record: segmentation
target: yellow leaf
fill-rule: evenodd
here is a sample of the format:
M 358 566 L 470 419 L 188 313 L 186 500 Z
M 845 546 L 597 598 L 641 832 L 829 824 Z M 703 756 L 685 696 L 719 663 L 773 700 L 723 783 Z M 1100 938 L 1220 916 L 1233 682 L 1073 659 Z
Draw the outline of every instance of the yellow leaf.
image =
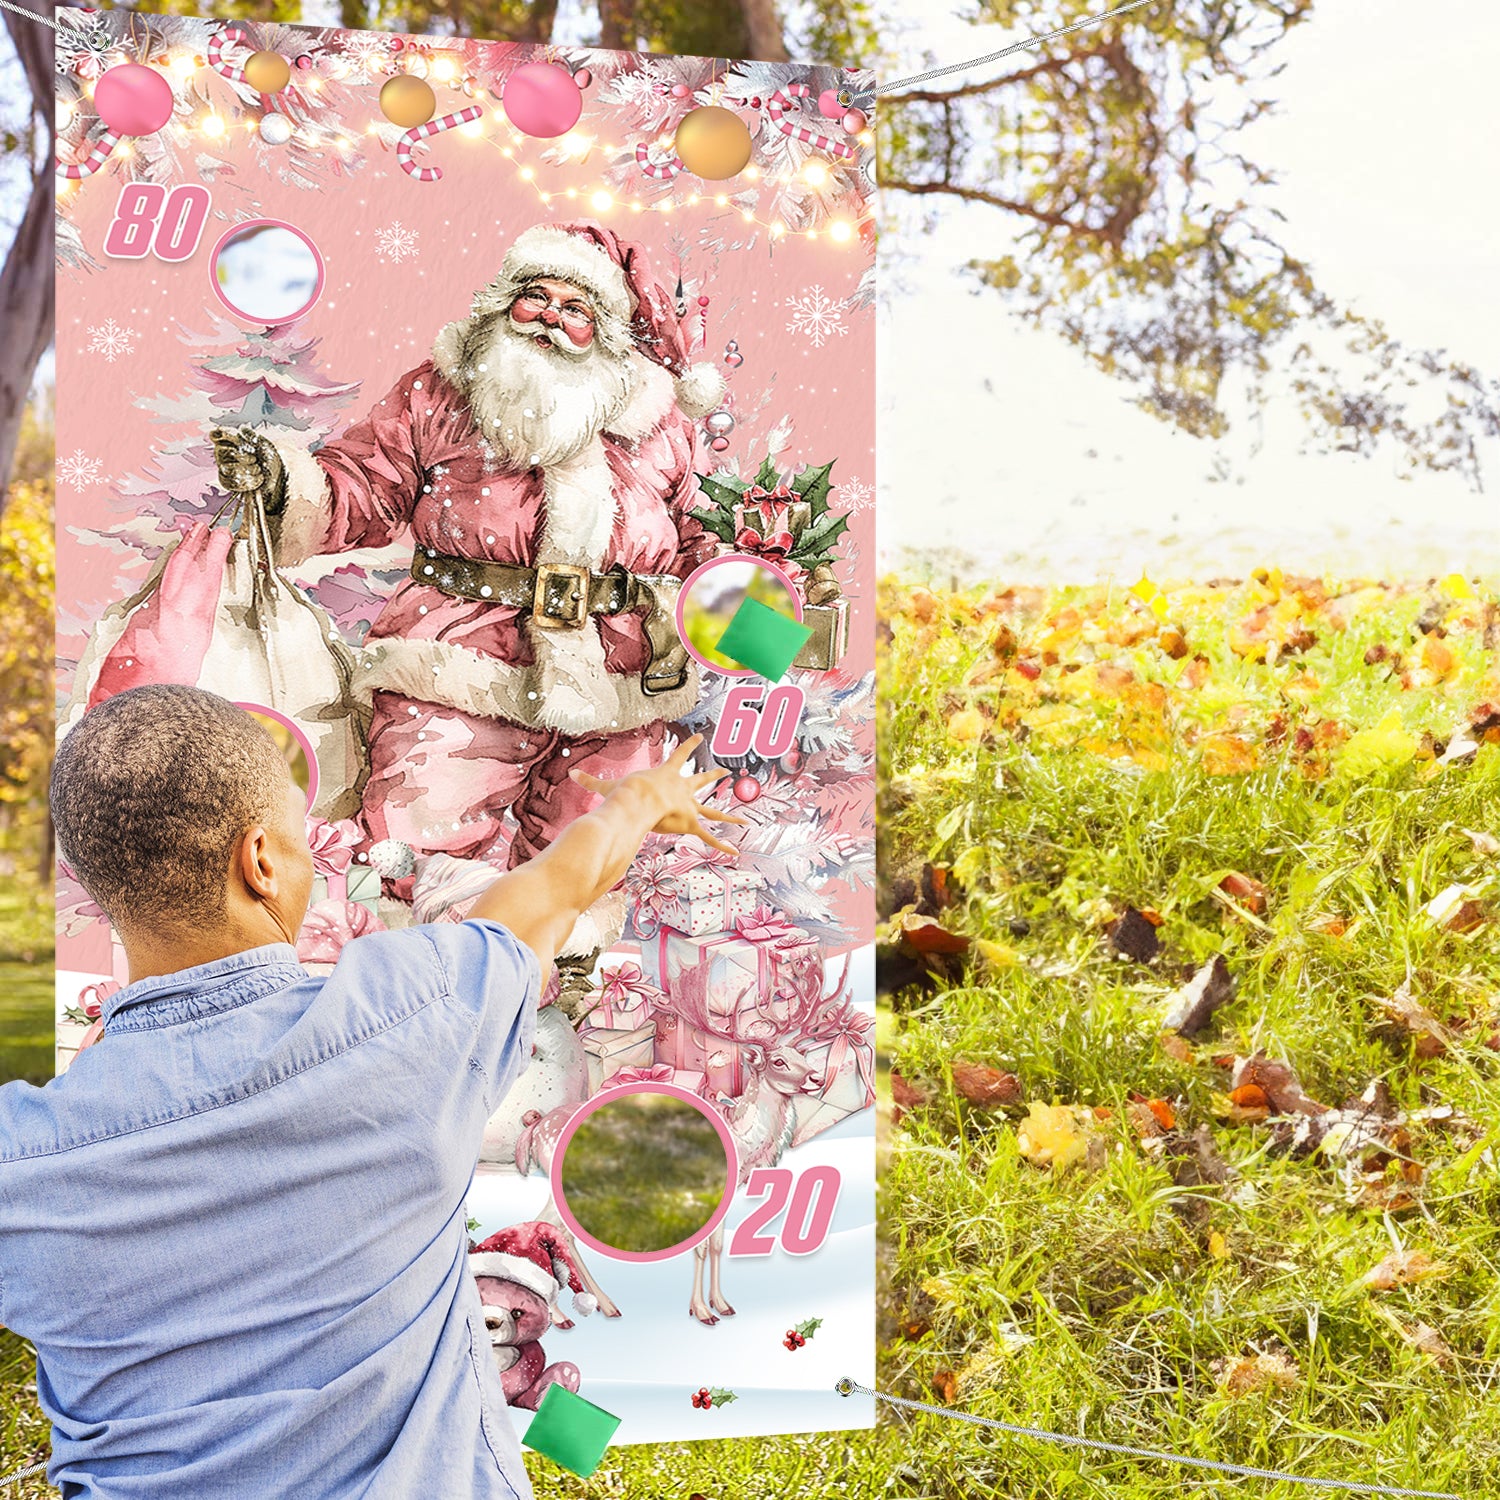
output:
M 1228 1246 L 1226 1237 L 1220 1231 L 1214 1230 L 1208 1234 L 1207 1246 L 1210 1256 L 1217 1260 L 1224 1260 L 1228 1254 Z
M 1033 1102 L 1028 1107 L 1028 1117 L 1017 1129 L 1017 1143 L 1021 1154 L 1035 1165 L 1051 1168 L 1057 1175 L 1087 1160 L 1093 1125 L 1093 1113 L 1080 1107 L 1061 1105 L 1046 1105 Z
M 989 940 L 976 939 L 973 946 L 984 960 L 993 967 L 999 968 L 1017 966 L 1021 961 L 1018 953 L 1009 946 Z
M 980 710 L 971 707 L 956 711 L 948 720 L 948 731 L 950 738 L 958 742 L 970 742 L 980 737 L 986 729 L 986 722 Z
M 1344 746 L 1339 758 L 1339 768 L 1345 774 L 1353 776 L 1367 775 L 1408 763 L 1415 758 L 1419 741 L 1404 729 L 1399 710 L 1392 710 L 1375 726 L 1352 735 Z
M 1449 597 L 1455 600 L 1472 600 L 1477 597 L 1468 580 L 1458 573 L 1452 573 L 1441 581 L 1441 589 Z

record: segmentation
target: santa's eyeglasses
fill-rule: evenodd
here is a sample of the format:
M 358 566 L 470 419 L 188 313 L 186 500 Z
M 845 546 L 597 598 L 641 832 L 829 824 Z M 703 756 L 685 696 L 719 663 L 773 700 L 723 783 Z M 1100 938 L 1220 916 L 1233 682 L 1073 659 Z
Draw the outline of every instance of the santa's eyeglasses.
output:
M 564 327 L 577 332 L 592 330 L 595 325 L 595 316 L 592 309 L 585 303 L 576 299 L 565 302 L 551 296 L 541 288 L 534 287 L 523 290 L 516 298 L 511 309 L 513 316 L 520 322 L 536 321 L 550 311 L 555 311 L 558 319 Z

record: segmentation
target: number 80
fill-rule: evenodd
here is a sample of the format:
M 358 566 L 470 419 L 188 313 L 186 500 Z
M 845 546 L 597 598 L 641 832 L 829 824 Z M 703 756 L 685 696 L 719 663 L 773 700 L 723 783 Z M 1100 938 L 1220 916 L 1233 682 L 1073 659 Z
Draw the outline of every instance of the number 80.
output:
M 177 186 L 169 192 L 163 185 L 152 183 L 132 183 L 123 188 L 104 243 L 104 254 L 110 258 L 141 259 L 152 253 L 157 259 L 171 263 L 186 261 L 196 251 L 202 235 L 211 202 L 209 189 L 195 184 Z

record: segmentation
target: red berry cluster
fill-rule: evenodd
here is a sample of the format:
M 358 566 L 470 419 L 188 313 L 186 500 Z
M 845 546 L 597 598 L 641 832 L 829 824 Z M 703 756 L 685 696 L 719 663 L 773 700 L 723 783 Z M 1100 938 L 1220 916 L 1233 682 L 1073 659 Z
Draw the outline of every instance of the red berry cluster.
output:
M 708 1388 L 704 1387 L 693 1393 L 691 1399 L 694 1408 L 705 1409 L 711 1408 L 713 1404 L 712 1397 Z
M 794 1329 L 789 1329 L 783 1341 L 784 1348 L 793 1351 L 805 1345 L 806 1337 Z

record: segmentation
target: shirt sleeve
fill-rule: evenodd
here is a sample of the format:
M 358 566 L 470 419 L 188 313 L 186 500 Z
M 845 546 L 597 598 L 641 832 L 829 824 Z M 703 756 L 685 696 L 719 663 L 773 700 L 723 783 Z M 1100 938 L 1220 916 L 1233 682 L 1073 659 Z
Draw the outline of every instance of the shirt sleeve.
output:
M 422 928 L 436 949 L 444 971 L 450 1000 L 470 1013 L 474 1029 L 472 1060 L 485 1077 L 485 1112 L 491 1114 L 531 1060 L 541 986 L 539 962 L 534 953 L 501 924 L 487 919 L 473 919 L 455 923 L 435 923 Z

